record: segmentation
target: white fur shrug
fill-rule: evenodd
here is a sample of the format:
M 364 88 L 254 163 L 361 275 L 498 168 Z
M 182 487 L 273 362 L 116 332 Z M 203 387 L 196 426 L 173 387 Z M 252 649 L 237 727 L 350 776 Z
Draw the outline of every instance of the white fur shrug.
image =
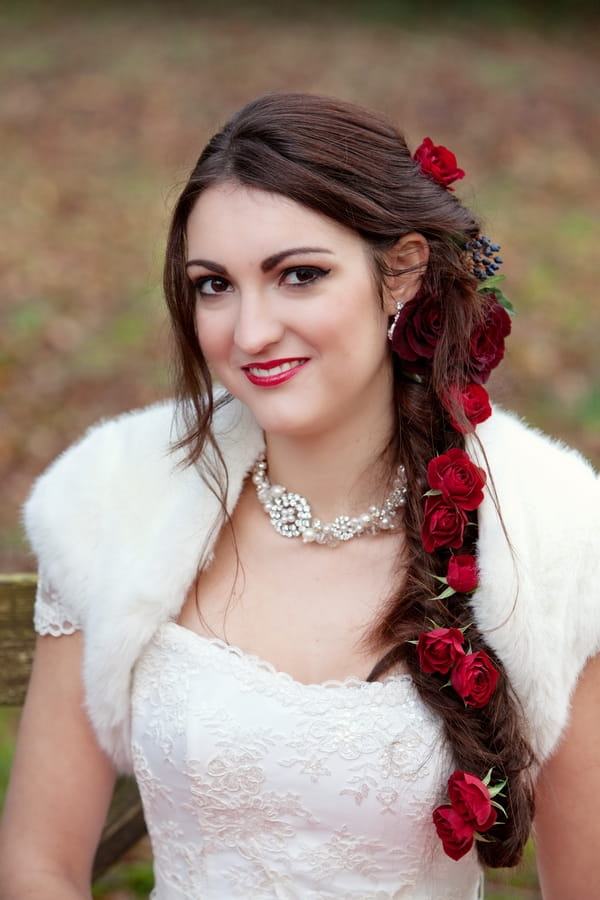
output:
M 220 523 L 218 502 L 204 483 L 196 467 L 181 467 L 181 454 L 168 451 L 174 425 L 174 406 L 167 402 L 102 423 L 57 459 L 36 483 L 25 508 L 25 527 L 45 579 L 52 584 L 84 631 L 84 677 L 87 708 L 100 742 L 121 770 L 130 771 L 130 678 L 137 657 L 160 623 L 177 615 L 198 567 L 208 565 Z M 474 618 L 503 662 L 524 710 L 535 752 L 542 762 L 555 746 L 568 717 L 570 694 L 587 659 L 600 651 L 600 487 L 594 473 L 579 454 L 530 429 L 498 409 L 478 430 L 488 463 L 473 442 L 469 448 L 472 457 L 491 471 L 510 547 L 488 490 L 479 511 L 479 552 L 480 586 L 473 597 Z M 229 473 L 228 510 L 235 506 L 244 478 L 263 445 L 263 435 L 247 410 L 234 400 L 217 414 L 215 425 Z

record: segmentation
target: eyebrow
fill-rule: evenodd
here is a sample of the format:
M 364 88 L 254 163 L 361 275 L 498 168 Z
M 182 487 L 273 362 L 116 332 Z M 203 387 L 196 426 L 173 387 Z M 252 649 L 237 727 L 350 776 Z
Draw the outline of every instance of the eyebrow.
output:
M 332 251 L 325 248 L 313 247 L 297 247 L 284 250 L 270 256 L 263 260 L 260 265 L 263 272 L 268 272 L 285 259 L 290 256 L 312 253 L 317 253 L 332 254 Z M 193 266 L 199 266 L 223 275 L 228 275 L 227 269 L 222 265 L 206 259 L 192 259 L 186 262 L 186 268 Z
M 305 254 L 320 253 L 330 254 L 333 252 L 325 248 L 313 247 L 298 247 L 284 250 L 268 257 L 261 263 L 261 268 L 263 272 L 267 272 L 271 270 L 282 261 L 286 258 L 290 256 Z
M 186 269 L 192 266 L 199 266 L 223 275 L 228 275 L 227 269 L 223 266 L 210 260 L 200 259 L 191 259 L 186 262 Z

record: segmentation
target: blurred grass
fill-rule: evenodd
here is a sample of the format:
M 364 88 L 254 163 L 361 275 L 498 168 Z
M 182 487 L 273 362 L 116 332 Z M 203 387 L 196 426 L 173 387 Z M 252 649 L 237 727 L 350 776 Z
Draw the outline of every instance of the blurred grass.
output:
M 160 292 L 160 263 L 170 203 L 206 139 L 234 109 L 258 92 L 274 89 L 300 89 L 335 94 L 380 110 L 403 127 L 413 147 L 426 135 L 452 148 L 468 175 L 457 191 L 485 221 L 485 228 L 502 246 L 509 295 L 518 309 L 505 363 L 490 385 L 495 398 L 600 462 L 600 305 L 597 286 L 600 177 L 599 15 L 596 2 L 435 3 L 418 0 L 232 2 L 142 2 L 134 4 L 14 1 L 3 4 L 0 32 L 0 136 L 4 160 L 0 175 L 4 223 L 0 252 L 1 301 L 0 306 L 0 477 L 4 494 L 0 506 L 0 570 L 32 569 L 20 532 L 18 511 L 35 474 L 95 419 L 159 399 L 168 393 L 168 335 Z M 537 897 L 531 852 L 520 873 L 489 874 L 487 898 Z M 147 847 L 110 878 L 104 896 L 123 897 L 123 880 L 142 897 L 148 889 Z M 16 712 L 0 710 L 0 790 L 8 769 Z

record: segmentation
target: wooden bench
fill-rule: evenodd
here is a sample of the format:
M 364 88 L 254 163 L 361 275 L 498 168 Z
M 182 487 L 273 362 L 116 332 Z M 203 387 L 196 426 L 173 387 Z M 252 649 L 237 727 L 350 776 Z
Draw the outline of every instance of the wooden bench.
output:
M 0 706 L 22 706 L 31 668 L 35 636 L 32 626 L 32 614 L 37 580 L 35 575 L 29 574 L 0 575 L 0 697 Z M 136 784 L 132 778 L 122 777 L 117 780 L 107 819 L 96 855 L 93 871 L 93 879 L 98 878 L 147 832 L 140 799 Z

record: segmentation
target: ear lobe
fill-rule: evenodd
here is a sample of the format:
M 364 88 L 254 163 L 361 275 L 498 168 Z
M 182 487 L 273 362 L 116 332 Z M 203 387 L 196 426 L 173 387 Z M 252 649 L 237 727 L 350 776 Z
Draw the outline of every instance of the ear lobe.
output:
M 426 270 L 429 257 L 429 245 L 424 236 L 416 232 L 411 232 L 399 239 L 386 255 L 386 263 L 392 273 L 397 273 L 386 276 L 384 294 L 386 310 L 390 315 L 394 314 L 397 302 L 407 302 L 414 297 L 420 286 L 423 274 Z

